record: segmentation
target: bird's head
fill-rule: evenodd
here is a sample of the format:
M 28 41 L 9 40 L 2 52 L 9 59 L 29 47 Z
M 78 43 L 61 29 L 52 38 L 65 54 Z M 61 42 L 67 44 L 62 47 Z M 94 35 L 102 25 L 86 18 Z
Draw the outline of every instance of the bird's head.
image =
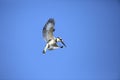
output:
M 61 42 L 66 48 L 66 46 L 62 38 L 58 37 L 56 38 L 56 42 Z

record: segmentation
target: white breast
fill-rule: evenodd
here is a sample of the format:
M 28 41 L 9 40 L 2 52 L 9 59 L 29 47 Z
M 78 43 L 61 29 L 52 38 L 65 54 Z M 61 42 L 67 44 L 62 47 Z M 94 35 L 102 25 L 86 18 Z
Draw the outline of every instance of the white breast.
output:
M 53 40 L 49 41 L 50 46 L 51 45 L 56 43 L 55 40 L 51 39 Z

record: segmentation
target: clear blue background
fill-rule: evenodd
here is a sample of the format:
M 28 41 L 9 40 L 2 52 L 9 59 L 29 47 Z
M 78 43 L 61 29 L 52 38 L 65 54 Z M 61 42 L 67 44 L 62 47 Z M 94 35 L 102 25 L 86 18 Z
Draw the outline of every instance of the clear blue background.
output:
M 106 1 L 108 0 L 100 1 L 88 1 L 66 0 L 61 0 L 59 1 L 55 0 L 49 1 L 51 0 L 23 0 L 25 1 L 19 0 L 0 0 L 0 80 L 120 80 L 120 1 L 116 0 Z M 56 28 L 55 35 L 56 36 L 62 37 L 66 44 L 68 48 L 59 49 L 51 51 L 47 51 L 47 55 L 42 55 L 42 51 L 45 45 L 45 43 L 42 37 L 42 29 L 47 20 L 51 17 L 55 19 L 56 23 L 55 28 Z

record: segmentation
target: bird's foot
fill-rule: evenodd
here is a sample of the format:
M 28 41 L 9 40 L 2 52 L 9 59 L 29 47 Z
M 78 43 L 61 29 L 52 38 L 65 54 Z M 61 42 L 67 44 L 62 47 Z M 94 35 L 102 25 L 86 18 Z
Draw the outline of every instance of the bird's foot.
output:
M 60 48 L 63 48 L 63 46 L 60 46 Z

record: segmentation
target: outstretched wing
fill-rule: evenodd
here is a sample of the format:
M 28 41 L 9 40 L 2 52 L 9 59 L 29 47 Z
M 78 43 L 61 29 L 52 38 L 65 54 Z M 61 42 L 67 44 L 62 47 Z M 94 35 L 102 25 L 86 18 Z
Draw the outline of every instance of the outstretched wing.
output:
M 50 18 L 47 22 L 43 28 L 43 32 L 42 30 L 43 36 L 46 42 L 47 42 L 51 39 L 55 39 L 54 38 L 53 32 L 55 31 L 54 26 L 55 24 L 54 19 Z

